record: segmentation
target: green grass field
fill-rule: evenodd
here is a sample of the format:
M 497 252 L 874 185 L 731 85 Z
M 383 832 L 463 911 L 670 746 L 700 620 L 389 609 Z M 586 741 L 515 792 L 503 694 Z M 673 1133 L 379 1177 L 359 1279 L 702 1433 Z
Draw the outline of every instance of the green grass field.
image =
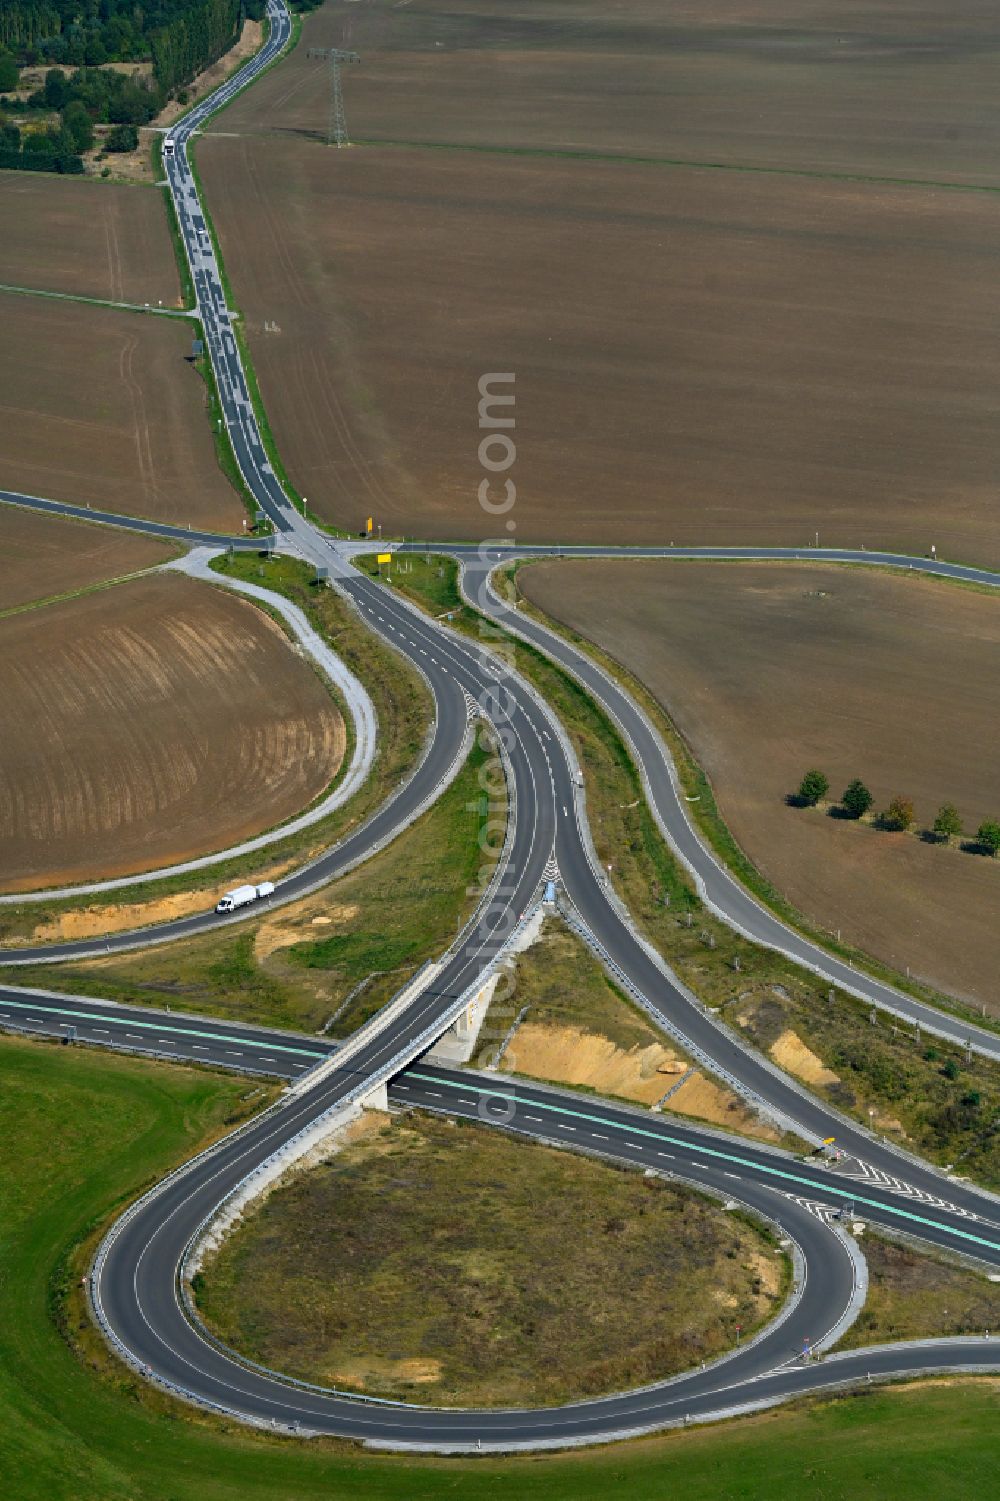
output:
M 191 1070 L 0 1038 L 0 1211 L 0 1476 L 11 1501 L 430 1501 L 452 1496 L 463 1501 L 609 1501 L 658 1501 L 675 1494 L 689 1501 L 882 1501 L 889 1494 L 911 1501 L 953 1501 L 996 1493 L 1000 1478 L 998 1383 L 979 1382 L 878 1392 L 659 1439 L 563 1456 L 456 1462 L 368 1456 L 347 1446 L 263 1439 L 195 1417 L 117 1373 L 110 1380 L 87 1368 L 56 1327 L 68 1255 L 122 1200 L 196 1148 L 238 1105 L 247 1084 Z

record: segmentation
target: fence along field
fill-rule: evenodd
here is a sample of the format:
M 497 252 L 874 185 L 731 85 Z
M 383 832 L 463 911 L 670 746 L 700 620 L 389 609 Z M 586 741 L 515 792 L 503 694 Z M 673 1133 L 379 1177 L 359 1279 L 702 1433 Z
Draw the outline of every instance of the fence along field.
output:
M 293 652 L 280 628 L 255 607 L 211 587 L 173 574 L 158 574 L 0 620 L 0 692 L 7 728 L 0 746 L 0 864 L 4 891 L 129 874 L 222 848 L 280 822 L 310 803 L 336 774 L 345 748 L 345 730 L 340 714 L 314 670 Z

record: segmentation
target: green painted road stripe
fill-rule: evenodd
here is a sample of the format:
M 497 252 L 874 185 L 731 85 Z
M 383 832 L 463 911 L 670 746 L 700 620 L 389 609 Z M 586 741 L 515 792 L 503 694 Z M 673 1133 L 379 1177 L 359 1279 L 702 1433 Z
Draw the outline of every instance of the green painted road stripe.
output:
M 691 1143 L 658 1131 L 652 1131 L 629 1122 L 627 1129 L 633 1135 L 645 1136 L 652 1140 L 677 1146 L 688 1151 L 695 1150 L 702 1156 L 751 1169 L 831 1197 L 831 1186 L 787 1171 L 706 1146 L 692 1147 Z M 950 1235 L 996 1250 L 1000 1250 L 1000 1239 L 990 1239 L 960 1230 L 940 1221 L 855 1193 L 851 1184 L 839 1196 L 852 1202 L 869 1206 L 919 1224 L 931 1226 Z M 469 1080 L 465 1086 L 480 1094 L 511 1098 L 516 1102 L 595 1124 L 608 1125 L 617 1130 L 623 1129 L 621 1123 L 613 1119 L 557 1105 L 535 1098 L 519 1100 L 516 1094 L 506 1095 L 503 1088 L 484 1086 Z M 410 1069 L 410 1076 L 454 1088 L 456 1081 Z M 838 1196 L 834 1189 L 833 1198 Z
M 72 1018 L 85 1021 L 110 1021 L 118 1025 L 128 1025 L 149 1030 L 173 1032 L 185 1036 L 199 1036 L 215 1042 L 233 1041 L 248 1047 L 262 1049 L 265 1044 L 243 1036 L 232 1036 L 204 1031 L 191 1027 L 172 1026 L 161 1022 L 142 1022 L 133 1017 L 117 1017 L 113 1014 L 74 1012 Z M 20 1009 L 59 1015 L 66 1021 L 68 1013 L 62 1008 L 9 1000 L 4 996 L 5 1003 Z M 328 1054 L 305 1048 L 278 1044 L 269 1041 L 266 1045 L 272 1051 L 299 1054 L 316 1058 L 326 1058 Z M 75 1020 L 69 1020 L 66 1024 L 73 1025 Z

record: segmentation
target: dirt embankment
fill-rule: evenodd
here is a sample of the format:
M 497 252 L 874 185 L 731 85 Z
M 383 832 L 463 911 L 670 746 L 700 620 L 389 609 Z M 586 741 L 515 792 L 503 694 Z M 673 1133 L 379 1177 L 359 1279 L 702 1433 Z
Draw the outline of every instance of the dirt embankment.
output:
M 90 176 L 98 176 L 108 167 L 116 178 L 123 178 L 132 183 L 152 183 L 155 179 L 152 164 L 151 149 L 155 133 L 161 132 L 193 105 L 217 87 L 261 47 L 264 28 L 259 20 L 246 19 L 238 42 L 212 65 L 197 76 L 185 89 L 186 103 L 171 98 L 148 127 L 140 127 L 138 147 L 132 152 L 104 154 L 103 147 L 112 126 L 97 126 L 95 132 L 96 138 L 95 149 L 84 156 L 85 169 Z
M 519 1027 L 501 1062 L 501 1070 L 556 1083 L 587 1087 L 598 1094 L 614 1096 L 647 1105 L 657 1104 L 676 1086 L 663 1105 L 666 1110 L 724 1126 L 766 1140 L 778 1140 L 778 1132 L 758 1118 L 733 1094 L 690 1065 L 675 1049 L 657 1042 L 622 1050 L 606 1037 L 577 1028 L 526 1021 Z

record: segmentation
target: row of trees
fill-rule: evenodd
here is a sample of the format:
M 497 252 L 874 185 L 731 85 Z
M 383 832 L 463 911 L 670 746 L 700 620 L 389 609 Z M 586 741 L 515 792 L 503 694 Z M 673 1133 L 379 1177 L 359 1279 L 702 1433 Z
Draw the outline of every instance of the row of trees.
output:
M 84 172 L 83 163 L 75 138 L 64 128 L 31 132 L 23 137 L 17 125 L 0 118 L 0 168 L 8 170 L 25 170 L 77 174 Z
M 133 79 L 123 79 L 124 90 L 147 93 L 153 101 L 148 113 L 102 114 L 98 102 L 87 104 L 92 117 L 136 124 L 153 117 L 164 101 L 234 44 L 246 15 L 260 19 L 265 0 L 148 0 L 143 6 L 129 0 L 3 0 L 0 4 L 0 92 L 16 88 L 18 65 L 48 64 L 92 72 L 107 62 L 149 61 L 153 66 L 152 87 L 142 91 Z M 114 78 L 114 72 L 98 76 Z
M 909 830 L 915 822 L 915 812 L 912 800 L 900 795 L 893 797 L 888 806 L 875 820 L 880 827 L 901 832 Z M 870 812 L 874 802 L 873 794 L 860 779 L 853 779 L 842 794 L 839 805 L 847 817 L 860 819 Z M 938 842 L 944 843 L 964 833 L 961 816 L 954 804 L 947 802 L 941 805 L 928 833 Z M 795 799 L 802 806 L 814 806 L 826 798 L 830 785 L 829 780 L 822 770 L 812 768 L 804 774 Z M 975 839 L 978 846 L 994 856 L 1000 852 L 1000 822 L 986 819 L 978 828 Z
M 40 111 L 63 111 L 71 104 L 79 104 L 92 121 L 139 125 L 147 123 L 159 112 L 165 95 L 148 80 L 130 77 L 117 71 L 92 68 L 81 69 L 69 75 L 60 68 L 52 68 L 46 72 L 43 85 L 25 99 L 6 97 L 0 102 L 7 113 L 27 115 Z

